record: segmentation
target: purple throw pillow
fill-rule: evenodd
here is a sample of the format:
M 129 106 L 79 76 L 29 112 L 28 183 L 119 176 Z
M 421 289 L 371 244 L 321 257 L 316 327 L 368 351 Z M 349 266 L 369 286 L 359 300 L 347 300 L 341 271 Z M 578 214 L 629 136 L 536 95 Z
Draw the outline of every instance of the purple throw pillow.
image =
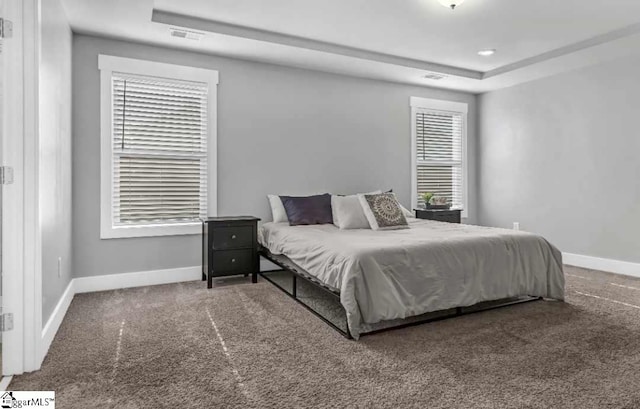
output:
M 280 197 L 288 218 L 290 225 L 332 224 L 333 220 L 331 202 L 331 194 L 326 194 L 303 197 L 281 196 Z

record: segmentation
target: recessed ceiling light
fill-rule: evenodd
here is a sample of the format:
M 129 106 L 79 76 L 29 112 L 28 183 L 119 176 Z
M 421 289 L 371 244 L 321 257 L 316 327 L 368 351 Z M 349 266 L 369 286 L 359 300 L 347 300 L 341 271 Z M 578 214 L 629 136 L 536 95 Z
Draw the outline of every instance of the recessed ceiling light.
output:
M 434 72 L 427 72 L 422 78 L 429 80 L 441 80 L 448 77 L 447 76 L 446 74 L 445 74 Z
M 464 0 L 438 0 L 440 4 L 441 4 L 444 6 L 453 10 L 458 6 L 464 2 Z
M 494 49 L 483 49 L 485 50 L 480 50 L 478 53 L 478 55 L 483 56 L 490 56 L 494 54 L 495 54 L 496 50 Z

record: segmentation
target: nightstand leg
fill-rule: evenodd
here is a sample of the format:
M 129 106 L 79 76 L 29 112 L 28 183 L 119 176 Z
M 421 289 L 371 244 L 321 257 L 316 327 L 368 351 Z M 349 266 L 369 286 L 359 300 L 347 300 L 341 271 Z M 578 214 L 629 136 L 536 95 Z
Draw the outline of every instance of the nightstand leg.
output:
M 207 277 L 207 273 L 206 275 L 205 272 L 207 264 L 207 230 L 207 225 L 203 221 L 202 226 L 202 281 L 205 281 Z
M 212 288 L 213 281 L 212 278 L 213 278 L 209 271 L 209 274 L 207 276 L 207 288 L 210 289 Z
M 252 274 L 252 283 L 257 283 L 258 279 L 258 274 L 260 271 L 260 257 L 256 252 L 254 260 L 254 266 Z

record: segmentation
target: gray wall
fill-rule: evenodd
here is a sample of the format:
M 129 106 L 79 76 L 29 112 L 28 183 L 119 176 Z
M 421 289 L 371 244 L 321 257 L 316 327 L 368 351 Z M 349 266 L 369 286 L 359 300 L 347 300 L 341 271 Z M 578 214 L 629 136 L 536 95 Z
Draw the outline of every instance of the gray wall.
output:
M 72 34 L 59 0 L 41 1 L 41 45 L 39 75 L 39 196 L 42 269 L 42 322 L 44 326 L 71 279 L 72 269 L 71 235 L 72 231 L 71 207 L 72 203 L 71 183 L 72 179 L 71 162 L 71 102 Z M 58 276 L 58 257 L 62 258 L 60 276 Z
M 635 262 L 640 262 L 640 159 L 640 137 L 636 120 L 640 111 L 640 56 L 594 66 L 479 96 L 479 115 L 480 121 L 478 202 L 479 220 L 483 225 L 511 227 L 513 221 L 520 221 L 522 229 L 543 234 L 564 252 Z
M 77 277 L 199 265 L 200 259 L 199 236 L 186 236 L 100 240 L 99 149 L 100 131 L 98 53 L 215 69 L 221 74 L 218 95 L 218 215 L 252 214 L 270 220 L 270 212 L 265 195 L 269 193 L 298 194 L 317 192 L 353 192 L 392 188 L 406 206 L 410 200 L 410 96 L 446 99 L 469 103 L 470 209 L 470 221 L 474 221 L 475 189 L 474 177 L 476 97 L 468 94 L 401 85 L 253 62 L 243 61 L 93 37 L 74 35 L 73 151 L 74 203 L 74 270 Z

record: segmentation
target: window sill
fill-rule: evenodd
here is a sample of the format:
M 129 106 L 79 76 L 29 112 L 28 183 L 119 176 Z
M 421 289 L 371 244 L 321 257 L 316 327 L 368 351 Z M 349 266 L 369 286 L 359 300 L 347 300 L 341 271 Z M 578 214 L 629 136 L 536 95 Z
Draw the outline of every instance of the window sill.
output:
M 197 222 L 187 222 L 189 223 L 171 224 L 137 225 L 127 226 L 111 226 L 101 229 L 101 239 L 129 238 L 142 237 L 172 236 L 183 235 L 189 235 L 200 234 L 202 230 L 201 223 Z

